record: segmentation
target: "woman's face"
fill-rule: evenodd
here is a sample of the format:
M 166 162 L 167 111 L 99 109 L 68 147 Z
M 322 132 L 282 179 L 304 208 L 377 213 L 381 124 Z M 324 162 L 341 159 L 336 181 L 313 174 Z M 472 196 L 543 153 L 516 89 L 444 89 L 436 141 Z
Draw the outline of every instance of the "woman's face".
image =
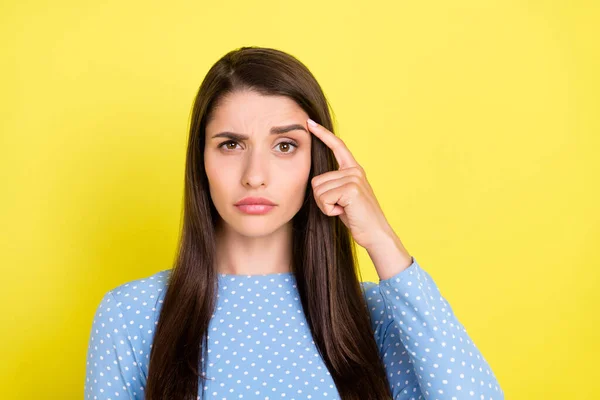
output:
M 283 96 L 264 96 L 252 91 L 240 91 L 227 95 L 215 110 L 205 129 L 205 141 L 204 160 L 212 201 L 225 224 L 240 234 L 246 236 L 262 236 L 270 234 L 288 223 L 300 209 L 303 203 L 311 166 L 311 135 L 306 122 L 309 116 L 290 98 Z M 260 215 L 246 214 L 233 204 L 249 196 L 266 198 L 276 204 L 268 213 Z M 280 129 L 283 133 L 272 134 L 270 130 L 297 124 L 290 129 Z M 231 138 L 228 133 L 238 134 L 241 138 Z

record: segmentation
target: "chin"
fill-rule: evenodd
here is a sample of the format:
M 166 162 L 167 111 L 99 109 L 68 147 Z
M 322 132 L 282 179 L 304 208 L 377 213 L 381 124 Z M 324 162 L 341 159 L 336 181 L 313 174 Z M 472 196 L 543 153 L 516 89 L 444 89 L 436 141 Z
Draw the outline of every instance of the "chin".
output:
M 230 225 L 232 229 L 236 231 L 239 235 L 247 237 L 255 237 L 255 238 L 268 236 L 276 231 L 280 226 L 275 226 L 271 223 L 255 223 L 251 222 L 243 223 L 238 222 L 238 223 Z

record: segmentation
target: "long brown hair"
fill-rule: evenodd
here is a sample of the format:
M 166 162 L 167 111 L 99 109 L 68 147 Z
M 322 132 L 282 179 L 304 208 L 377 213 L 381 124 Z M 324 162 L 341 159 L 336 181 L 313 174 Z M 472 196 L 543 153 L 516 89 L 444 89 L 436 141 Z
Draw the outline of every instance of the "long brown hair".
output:
M 203 381 L 200 395 L 203 399 L 208 341 L 206 335 L 216 304 L 218 273 L 214 264 L 215 252 L 215 229 L 219 216 L 210 196 L 207 176 L 204 167 L 205 127 L 213 111 L 224 95 L 240 90 L 249 89 L 263 95 L 281 95 L 290 97 L 314 120 L 334 132 L 328 101 L 312 73 L 296 58 L 280 50 L 251 46 L 232 50 L 214 64 L 201 84 L 193 105 L 185 167 L 184 205 L 178 252 L 170 275 L 151 349 L 145 396 L 146 400 L 196 400 L 199 395 L 199 378 Z M 314 199 L 311 185 L 307 185 L 303 206 L 292 220 L 293 227 L 292 266 L 302 306 L 316 346 L 335 383 L 341 399 L 391 399 L 389 384 L 373 333 L 370 316 L 357 275 L 356 250 L 350 232 L 339 218 L 326 216 L 318 207 Z M 333 152 L 311 133 L 311 168 L 309 180 L 313 177 L 339 168 Z

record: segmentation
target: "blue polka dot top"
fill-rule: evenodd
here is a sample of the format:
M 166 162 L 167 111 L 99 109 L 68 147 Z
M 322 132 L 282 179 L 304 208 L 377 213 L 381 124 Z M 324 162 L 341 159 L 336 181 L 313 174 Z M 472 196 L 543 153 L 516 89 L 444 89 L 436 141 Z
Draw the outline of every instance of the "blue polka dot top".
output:
M 335 384 L 316 348 L 300 302 L 294 275 L 290 272 L 259 275 L 220 274 L 217 307 L 209 325 L 205 399 L 340 399 Z M 477 348 L 430 276 L 413 258 L 412 265 L 396 275 L 379 282 L 361 282 L 362 287 L 371 315 L 372 329 L 388 378 L 393 399 L 400 400 L 426 399 L 453 400 L 466 399 L 497 400 L 504 399 L 504 394 L 490 366 Z M 107 292 L 96 309 L 88 345 L 85 384 L 85 399 L 143 399 L 152 341 L 169 275 L 169 268 L 145 278 L 131 281 Z

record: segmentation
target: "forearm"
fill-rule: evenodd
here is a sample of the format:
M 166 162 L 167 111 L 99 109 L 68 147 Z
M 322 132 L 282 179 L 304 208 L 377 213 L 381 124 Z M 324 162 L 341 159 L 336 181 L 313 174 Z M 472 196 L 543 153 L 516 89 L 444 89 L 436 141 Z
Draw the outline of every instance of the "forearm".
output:
M 409 267 L 412 263 L 412 257 L 405 248 L 398 236 L 393 231 L 382 235 L 381 239 L 374 245 L 366 249 L 374 265 L 380 280 L 384 280 L 396 275 Z

